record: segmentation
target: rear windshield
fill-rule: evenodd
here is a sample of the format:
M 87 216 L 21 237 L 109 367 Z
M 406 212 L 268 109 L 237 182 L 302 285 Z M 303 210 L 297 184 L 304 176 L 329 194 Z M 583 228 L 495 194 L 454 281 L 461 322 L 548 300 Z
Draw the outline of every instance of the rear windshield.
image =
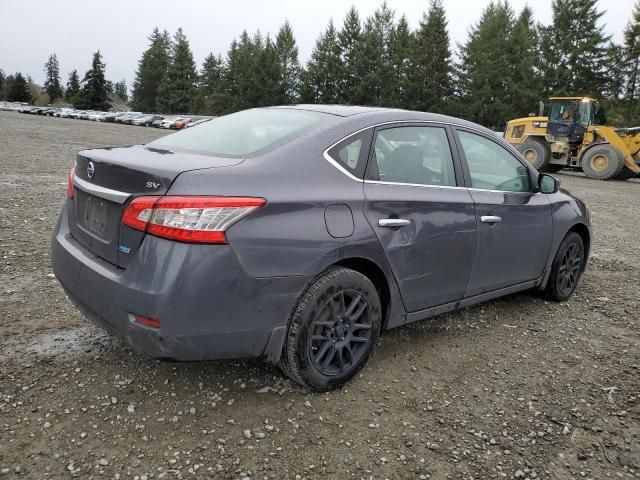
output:
M 303 130 L 320 121 L 322 114 L 314 112 L 283 109 L 251 109 L 224 116 L 202 123 L 149 143 L 147 147 L 173 151 L 236 157 L 247 156 L 272 146 L 281 145 L 291 140 Z

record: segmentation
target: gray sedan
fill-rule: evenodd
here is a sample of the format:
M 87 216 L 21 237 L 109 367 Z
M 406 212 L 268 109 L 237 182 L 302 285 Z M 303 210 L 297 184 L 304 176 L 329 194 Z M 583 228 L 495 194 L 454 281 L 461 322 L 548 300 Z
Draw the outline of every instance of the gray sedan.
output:
M 560 188 L 557 178 L 536 172 L 515 150 L 489 130 L 462 120 L 433 114 L 377 108 L 302 105 L 247 110 L 212 120 L 144 145 L 81 151 L 69 176 L 68 196 L 53 237 L 53 270 L 73 302 L 94 322 L 124 339 L 136 349 L 154 357 L 190 360 L 257 357 L 279 364 L 290 377 L 311 389 L 326 390 L 343 385 L 364 366 L 381 331 L 523 290 L 534 289 L 559 302 L 570 298 L 586 265 L 591 243 L 590 215 L 584 203 Z

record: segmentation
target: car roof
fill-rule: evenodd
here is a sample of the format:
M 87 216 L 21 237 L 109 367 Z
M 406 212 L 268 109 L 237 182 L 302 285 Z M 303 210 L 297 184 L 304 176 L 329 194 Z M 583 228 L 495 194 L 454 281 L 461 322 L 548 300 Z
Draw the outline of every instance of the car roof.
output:
M 266 107 L 262 108 L 277 108 L 303 110 L 327 114 L 331 115 L 338 123 L 344 126 L 348 125 L 357 128 L 364 128 L 388 123 L 403 122 L 431 122 L 451 125 L 461 127 L 465 127 L 494 136 L 492 131 L 480 125 L 460 118 L 434 113 L 409 110 L 380 107 L 347 106 L 339 105 L 293 105 L 291 106 Z M 337 122 L 327 122 L 333 125 Z
M 480 125 L 458 118 L 434 113 L 409 110 L 380 107 L 337 105 L 314 104 L 312 105 L 292 105 L 284 106 L 264 107 L 263 108 L 291 109 L 309 111 L 327 114 L 342 118 L 343 122 L 360 119 L 372 125 L 389 122 L 410 122 L 410 121 L 443 123 L 480 130 L 486 133 L 492 133 L 492 131 Z
M 271 108 L 280 108 L 300 110 L 310 111 L 329 114 L 342 117 L 347 117 L 364 113 L 373 112 L 381 110 L 387 110 L 380 107 L 357 106 L 329 104 L 298 104 L 300 105 L 277 106 Z

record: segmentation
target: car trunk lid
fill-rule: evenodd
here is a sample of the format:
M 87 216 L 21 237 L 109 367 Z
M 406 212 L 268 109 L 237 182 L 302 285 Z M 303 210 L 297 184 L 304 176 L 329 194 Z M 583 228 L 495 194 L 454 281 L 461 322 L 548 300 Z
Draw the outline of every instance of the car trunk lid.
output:
M 188 171 L 237 165 L 244 160 L 240 158 L 229 158 L 179 153 L 140 146 L 97 149 L 80 152 L 76 160 L 74 181 L 75 185 L 72 207 L 69 211 L 70 219 L 71 233 L 76 240 L 97 256 L 121 268 L 125 268 L 142 241 L 144 234 L 122 225 L 121 221 L 123 212 L 131 198 L 141 195 L 164 195 L 179 174 Z

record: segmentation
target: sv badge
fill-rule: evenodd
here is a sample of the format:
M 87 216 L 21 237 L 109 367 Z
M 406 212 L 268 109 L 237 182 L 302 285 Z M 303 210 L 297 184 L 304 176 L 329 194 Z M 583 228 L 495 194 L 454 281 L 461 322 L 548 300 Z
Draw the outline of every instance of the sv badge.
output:
M 153 181 L 149 181 L 144 185 L 149 189 L 156 189 L 160 187 L 160 183 L 152 182 Z

